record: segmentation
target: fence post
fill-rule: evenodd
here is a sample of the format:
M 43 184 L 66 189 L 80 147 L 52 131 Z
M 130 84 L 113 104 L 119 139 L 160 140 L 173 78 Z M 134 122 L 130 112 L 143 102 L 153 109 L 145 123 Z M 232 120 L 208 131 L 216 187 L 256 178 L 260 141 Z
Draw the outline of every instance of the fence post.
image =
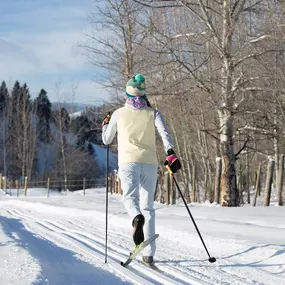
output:
M 2 173 L 0 173 L 0 189 L 2 189 Z
M 252 204 L 254 208 L 256 205 L 256 203 L 257 197 L 260 192 L 261 182 L 260 178 L 261 174 L 261 169 L 262 163 L 260 162 L 258 167 L 256 179 L 255 188 L 253 200 L 253 204 Z
M 19 197 L 19 181 L 17 180 L 14 182 L 16 183 L 17 197 Z
M 25 198 L 27 195 L 27 176 L 25 176 L 25 181 L 24 188 Z
M 268 162 L 267 173 L 266 182 L 265 191 L 264 202 L 264 206 L 269 206 L 270 204 L 270 200 L 272 185 L 273 178 L 274 166 L 275 162 L 271 157 Z
M 116 178 L 117 180 L 116 175 L 117 171 L 115 169 L 114 172 L 114 177 L 113 181 L 114 187 L 114 193 L 116 193 L 116 181 L 117 183 Z
M 7 193 L 7 179 L 5 175 L 4 177 L 4 191 L 6 195 Z
M 67 177 L 65 175 L 65 187 L 66 195 L 67 195 L 69 190 L 67 188 Z
M 83 195 L 85 196 L 86 180 L 85 176 L 83 179 Z
M 111 195 L 113 190 L 113 188 L 112 190 L 113 186 L 113 180 L 112 182 L 113 178 L 113 176 L 111 173 L 109 176 L 110 181 L 109 185 L 110 183 L 109 187 L 109 191 Z
M 123 193 L 121 186 L 121 181 L 119 177 L 118 178 L 118 192 L 121 196 Z
M 50 183 L 50 177 L 48 177 L 47 184 L 47 197 L 49 197 Z

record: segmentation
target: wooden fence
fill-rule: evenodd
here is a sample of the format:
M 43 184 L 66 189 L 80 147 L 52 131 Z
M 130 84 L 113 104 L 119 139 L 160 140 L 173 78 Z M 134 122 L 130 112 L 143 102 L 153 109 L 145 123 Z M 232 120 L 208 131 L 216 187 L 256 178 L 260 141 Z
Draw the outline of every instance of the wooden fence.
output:
M 7 179 L 0 172 L 0 187 L 6 194 L 10 191 L 16 191 L 17 198 L 19 195 L 19 191 L 23 195 L 28 197 L 28 189 L 33 188 L 43 188 L 43 191 L 46 191 L 46 196 L 49 197 L 50 193 L 50 189 L 61 191 L 65 191 L 67 195 L 69 191 L 78 190 L 83 190 L 83 195 L 85 195 L 87 189 L 102 187 L 106 186 L 106 178 L 87 179 L 85 178 L 78 180 L 66 180 L 62 181 L 52 180 L 49 178 L 45 181 L 28 181 L 27 177 L 26 177 L 20 181 L 12 181 Z M 254 191 L 253 200 L 248 202 L 252 204 L 252 206 L 256 206 L 257 197 L 261 195 L 262 190 L 264 195 L 262 204 L 269 207 L 270 203 L 273 182 L 274 170 L 274 160 L 270 158 L 267 162 L 267 169 L 265 170 L 265 161 L 259 164 L 257 170 L 254 185 Z M 168 171 L 163 172 L 160 168 L 158 176 L 154 200 L 163 204 L 176 204 L 179 194 Z M 185 187 L 184 183 L 180 183 L 182 192 L 188 204 L 192 201 L 198 202 L 199 189 L 197 177 L 194 184 L 192 180 L 192 190 L 189 192 L 189 187 Z M 117 171 L 115 171 L 108 175 L 108 187 L 110 194 L 117 194 L 122 195 L 123 193 Z M 282 155 L 280 159 L 280 170 L 276 184 L 276 190 L 279 206 L 283 206 L 283 202 L 282 198 L 283 194 L 284 155 Z M 212 192 L 214 193 L 213 201 L 219 203 L 220 191 L 221 167 L 221 160 L 218 158 L 216 169 L 216 178 L 214 188 Z M 261 184 L 262 169 L 264 168 L 265 186 L 263 190 Z M 239 191 L 242 195 L 250 190 L 241 188 Z M 203 188 L 203 184 L 199 186 Z M 248 187 L 249 189 L 249 183 L 247 183 Z

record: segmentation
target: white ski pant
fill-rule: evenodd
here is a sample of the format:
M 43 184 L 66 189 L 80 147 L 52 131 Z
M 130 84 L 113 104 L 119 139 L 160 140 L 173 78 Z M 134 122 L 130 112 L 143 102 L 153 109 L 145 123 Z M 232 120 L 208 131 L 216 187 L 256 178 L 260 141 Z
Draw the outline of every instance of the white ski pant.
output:
M 138 214 L 143 214 L 145 218 L 144 232 L 145 240 L 151 238 L 155 233 L 155 221 L 154 198 L 157 180 L 157 165 L 152 164 L 140 163 L 126 163 L 119 166 L 118 174 L 120 178 L 123 192 L 123 199 L 124 205 L 129 215 L 133 220 Z M 155 241 L 151 245 L 146 247 L 143 252 L 143 256 L 154 256 L 156 248 Z

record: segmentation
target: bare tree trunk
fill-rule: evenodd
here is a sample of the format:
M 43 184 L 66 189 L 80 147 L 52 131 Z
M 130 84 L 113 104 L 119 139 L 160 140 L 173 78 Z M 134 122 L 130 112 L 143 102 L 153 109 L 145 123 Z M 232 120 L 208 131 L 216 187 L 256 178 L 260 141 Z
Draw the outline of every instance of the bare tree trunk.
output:
M 125 57 L 125 69 L 126 79 L 130 79 L 133 73 L 133 68 L 134 64 L 133 57 L 134 56 L 133 49 L 133 42 L 134 44 L 133 37 L 133 27 L 131 19 L 131 13 L 129 4 L 129 0 L 124 0 L 124 13 L 123 15 L 119 14 L 118 16 L 120 17 L 122 33 L 123 37 L 124 45 L 125 49 L 124 53 Z
M 30 122 L 31 126 L 30 127 L 30 132 L 29 136 L 30 140 L 29 145 L 29 156 L 27 164 L 27 176 L 29 181 L 31 181 L 32 172 L 34 163 L 35 153 L 36 155 L 37 139 L 37 132 L 36 123 L 33 123 L 33 119 L 31 115 Z
M 279 144 L 277 134 L 277 129 L 278 128 L 274 127 L 274 136 L 273 140 L 274 150 L 275 170 L 275 175 L 274 184 L 276 187 L 277 189 L 277 183 L 278 185 L 279 178 L 278 176 L 280 172 L 279 169 Z M 277 111 L 276 109 L 274 116 L 274 123 L 276 127 L 277 121 L 276 115 Z
M 164 181 L 163 185 L 164 183 L 165 196 L 164 200 L 166 205 L 169 205 L 170 203 L 170 188 L 169 173 L 167 170 L 165 173 L 164 171 Z
M 170 185 L 169 183 L 170 189 L 170 203 L 173 205 L 177 204 L 176 203 L 176 189 L 174 185 L 173 177 L 171 175 L 170 177 Z
M 238 196 L 236 184 L 235 156 L 233 146 L 233 127 L 232 116 L 228 110 L 224 109 L 219 111 L 220 123 L 220 128 L 221 136 L 220 134 L 221 148 L 222 169 L 221 182 L 221 187 L 220 204 L 223 206 L 237 206 Z
M 274 166 L 275 163 L 273 159 L 271 157 L 268 162 L 267 173 L 266 182 L 265 191 L 264 202 L 264 206 L 268 206 L 270 205 L 270 201 L 272 185 L 273 180 Z
M 218 157 L 216 159 L 216 167 L 215 184 L 215 193 L 214 202 L 218 203 L 219 205 L 220 201 L 220 189 L 221 173 L 221 159 L 222 158 Z
M 192 169 L 192 188 L 193 198 L 193 202 L 197 202 L 198 201 L 198 197 L 196 180 L 196 166 L 194 165 Z
M 283 188 L 283 184 L 284 168 L 284 154 L 282 154 L 279 161 L 280 165 L 279 166 L 278 180 L 277 187 L 277 196 L 278 204 L 279 206 L 283 206 L 282 192 Z
M 186 152 L 182 154 L 181 148 L 178 139 L 178 135 L 176 130 L 174 126 L 173 127 L 172 119 L 170 119 L 170 125 L 177 149 L 177 153 L 180 154 L 181 160 L 181 167 L 182 165 L 181 172 L 184 185 L 184 195 L 186 199 L 190 196 L 189 193 L 189 188 L 188 184 L 189 182 L 187 170 L 187 165 L 184 158 L 185 155 L 188 155 L 188 153 Z
M 248 152 L 246 149 L 246 181 L 247 197 L 247 203 L 250 204 L 250 190 L 249 175 L 249 163 Z
M 259 191 L 260 193 L 261 183 L 261 179 L 260 181 L 261 173 L 261 169 L 262 163 L 259 163 L 259 164 L 256 177 L 255 189 L 254 191 L 253 204 L 254 208 L 256 206 L 256 202 Z
M 65 151 L 64 137 L 63 133 L 62 118 L 61 107 L 59 101 L 58 103 L 58 108 L 59 124 L 60 142 L 60 146 L 62 158 L 63 163 L 64 179 L 66 182 L 67 178 L 67 170 L 66 166 Z M 65 191 L 67 190 L 65 184 Z
M 184 196 L 188 204 L 189 203 L 191 202 L 189 188 L 189 180 L 191 173 L 190 159 L 191 153 L 189 156 L 189 151 L 191 152 L 191 150 L 187 145 L 186 135 L 183 130 L 184 151 L 185 160 L 184 165 L 185 169 L 183 177 L 184 191 Z

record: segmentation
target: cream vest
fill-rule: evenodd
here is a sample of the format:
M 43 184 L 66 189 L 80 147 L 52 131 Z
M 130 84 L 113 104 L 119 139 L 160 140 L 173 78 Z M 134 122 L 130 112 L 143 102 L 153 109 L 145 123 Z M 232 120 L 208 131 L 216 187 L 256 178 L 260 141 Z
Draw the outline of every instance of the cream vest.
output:
M 156 153 L 155 133 L 154 116 L 154 109 L 150 108 L 147 108 L 140 110 L 133 109 L 126 106 L 118 109 L 118 119 L 117 123 L 118 139 L 118 165 L 125 163 L 132 162 L 137 162 L 153 164 L 158 164 Z

